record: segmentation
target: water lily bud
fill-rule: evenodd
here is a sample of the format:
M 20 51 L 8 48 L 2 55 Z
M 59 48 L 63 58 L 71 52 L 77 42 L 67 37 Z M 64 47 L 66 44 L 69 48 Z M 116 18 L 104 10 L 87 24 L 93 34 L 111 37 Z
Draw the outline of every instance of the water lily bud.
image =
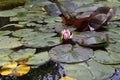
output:
M 71 32 L 68 30 L 63 30 L 61 33 L 61 40 L 69 40 L 72 36 Z

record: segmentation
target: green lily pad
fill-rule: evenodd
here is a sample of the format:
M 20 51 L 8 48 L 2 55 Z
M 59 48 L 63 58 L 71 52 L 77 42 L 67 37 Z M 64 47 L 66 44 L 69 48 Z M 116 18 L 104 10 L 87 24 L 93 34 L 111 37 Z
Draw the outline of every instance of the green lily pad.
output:
M 78 36 L 78 34 L 73 36 L 72 39 L 74 41 L 80 44 L 80 45 L 92 47 L 97 47 L 98 45 L 98 47 L 103 46 L 105 46 L 108 42 L 108 38 L 107 34 L 105 34 L 101 32 L 91 32 L 87 31 L 89 32 L 81 32 Z
M 79 12 L 92 11 L 96 10 L 98 7 L 101 7 L 105 5 L 98 3 L 90 3 L 92 4 L 88 4 L 78 7 L 75 11 L 75 12 Z
M 18 37 L 23 37 L 32 32 L 34 30 L 32 29 L 22 29 L 12 32 L 12 35 Z
M 6 64 L 9 64 L 11 60 L 8 56 L 0 56 L 0 66 L 2 66 Z
M 0 31 L 0 36 L 2 36 L 7 35 L 11 33 L 11 31 L 7 31 L 9 30 L 5 31 Z
M 29 59 L 26 63 L 26 64 L 33 65 L 41 65 L 45 63 L 50 60 L 50 58 L 48 54 L 48 52 L 40 52 L 42 53 L 38 53 L 29 58 Z
M 106 50 L 109 52 L 115 52 L 119 54 L 120 52 L 120 48 L 119 50 L 120 44 L 119 42 L 116 43 L 112 44 L 108 44 L 110 45 L 106 47 Z
M 17 52 L 15 52 L 9 55 L 10 57 L 13 61 L 17 61 L 27 58 L 31 57 L 35 52 L 35 49 L 23 49 L 25 50 L 20 50 Z
M 119 64 L 120 62 L 120 53 L 119 46 L 120 48 L 120 43 L 115 43 L 117 44 L 109 44 L 108 48 L 107 46 L 106 49 L 108 51 L 98 50 L 93 53 L 95 53 L 93 59 L 97 61 L 98 62 L 105 64 Z
M 4 11 L 0 11 L 0 17 L 8 17 L 17 15 L 17 13 L 12 11 L 13 10 L 8 10 Z
M 120 6 L 120 4 L 119 6 L 120 2 L 107 1 L 103 1 L 99 2 L 106 6 L 112 7 L 116 7 Z
M 89 48 L 82 47 L 78 45 L 71 46 L 73 45 L 70 44 L 62 44 L 64 45 L 60 45 L 53 48 L 49 51 L 49 54 L 52 59 L 59 62 L 72 63 L 78 62 L 82 62 L 87 60 L 90 59 L 93 54 L 93 50 Z
M 95 53 L 93 57 L 93 59 L 97 61 L 98 62 L 105 64 L 116 64 L 120 63 L 120 62 L 114 60 L 112 57 L 111 53 L 109 53 L 105 51 L 101 50 L 98 50 L 93 53 Z
M 0 49 L 0 66 L 2 66 L 6 64 L 9 64 L 11 60 L 8 56 L 8 55 L 14 51 L 7 49 Z
M 46 32 L 53 32 L 62 33 L 60 32 L 64 29 L 70 29 L 68 30 L 73 31 L 77 29 L 70 26 L 68 27 L 63 26 L 63 24 L 58 22 L 55 23 L 50 23 L 46 25 L 39 27 L 40 26 L 37 27 L 39 31 Z
M 120 32 L 119 34 L 120 28 L 116 28 L 118 27 L 114 28 L 110 28 L 108 32 L 107 33 L 110 38 L 111 43 L 112 41 L 117 42 L 119 42 L 120 38 L 119 35 L 120 37 Z
M 60 44 L 60 38 L 58 37 L 51 37 L 56 35 L 56 33 L 49 33 L 37 32 L 33 32 L 35 33 L 31 33 L 24 37 L 23 36 L 23 40 L 22 38 L 23 45 L 30 47 L 40 47 L 53 46 L 59 44 Z
M 54 16 L 50 17 L 48 16 L 45 20 L 45 22 L 50 23 L 62 22 L 62 21 L 61 17 L 52 17 Z
M 39 31 L 46 32 L 59 32 L 64 29 L 64 25 L 63 27 L 62 23 L 50 23 L 46 25 L 44 25 L 40 27 L 39 26 L 37 27 Z
M 2 57 L 3 56 L 7 56 L 14 51 L 7 49 L 0 49 L 0 56 Z
M 89 63 L 85 63 L 71 64 L 67 64 L 64 68 L 66 74 L 67 76 L 80 80 L 78 79 L 85 80 L 102 80 L 109 77 L 113 75 L 114 71 L 114 70 L 115 69 L 110 66 L 101 64 L 96 62 L 92 60 L 92 61 L 87 62 Z
M 15 48 L 21 46 L 23 45 L 19 42 L 21 41 L 17 41 L 20 40 L 18 38 L 14 38 L 6 36 L 1 36 L 0 39 L 0 48 L 3 49 L 7 48 L 7 49 L 11 48 Z

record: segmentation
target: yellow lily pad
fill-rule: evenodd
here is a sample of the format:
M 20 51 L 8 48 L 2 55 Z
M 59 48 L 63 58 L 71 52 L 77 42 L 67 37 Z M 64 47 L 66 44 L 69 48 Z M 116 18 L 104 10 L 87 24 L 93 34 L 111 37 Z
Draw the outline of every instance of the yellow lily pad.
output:
M 17 76 L 22 76 L 28 73 L 30 69 L 30 66 L 25 65 L 21 64 L 23 65 L 18 65 L 18 63 L 16 62 L 11 62 L 13 63 L 2 66 L 0 74 L 4 76 L 10 75 Z

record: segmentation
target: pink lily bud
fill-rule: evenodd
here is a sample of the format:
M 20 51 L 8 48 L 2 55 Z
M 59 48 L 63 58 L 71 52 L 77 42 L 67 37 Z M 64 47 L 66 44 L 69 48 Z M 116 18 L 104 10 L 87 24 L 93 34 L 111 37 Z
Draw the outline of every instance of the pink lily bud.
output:
M 63 30 L 61 33 L 61 40 L 69 40 L 72 36 L 69 30 Z

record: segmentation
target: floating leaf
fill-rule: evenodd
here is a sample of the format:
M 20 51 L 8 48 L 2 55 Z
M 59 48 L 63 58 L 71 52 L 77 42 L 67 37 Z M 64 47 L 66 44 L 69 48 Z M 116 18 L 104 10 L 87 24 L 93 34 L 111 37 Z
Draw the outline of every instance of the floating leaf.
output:
M 110 45 L 106 47 L 106 50 L 108 51 L 98 50 L 94 52 L 95 54 L 94 55 L 94 59 L 99 62 L 105 64 L 119 64 L 120 62 L 120 56 L 119 52 L 120 54 L 119 46 L 120 48 L 120 43 L 115 43 L 117 44 L 108 44 Z
M 12 50 L 8 49 L 0 49 L 0 57 L 7 56 L 13 52 Z
M 118 64 L 119 62 L 114 60 L 112 57 L 111 53 L 109 53 L 105 51 L 101 50 L 98 50 L 93 53 L 95 53 L 93 59 L 97 61 L 98 62 L 105 64 Z
M 45 22 L 50 23 L 62 22 L 61 18 L 59 17 L 47 17 L 45 20 Z
M 13 52 L 14 51 L 7 49 L 0 49 L 0 66 L 2 66 L 6 64 L 9 64 L 11 60 L 11 59 L 7 56 Z
M 12 35 L 18 37 L 23 37 L 28 34 L 32 32 L 34 30 L 32 29 L 22 29 L 12 32 Z
M 120 4 L 119 6 L 120 2 L 107 1 L 103 1 L 99 2 L 106 6 L 112 7 L 116 7 L 120 6 Z
M 67 64 L 64 68 L 64 69 L 66 73 L 66 75 L 79 80 L 79 79 L 84 80 L 102 80 L 109 77 L 113 75 L 114 71 L 114 68 L 110 67 L 111 66 L 101 64 L 96 62 L 92 60 L 92 61 L 87 62 L 89 63 L 85 63 L 71 64 Z
M 13 63 L 5 65 L 1 68 L 1 70 L 0 74 L 4 76 L 10 75 L 17 76 L 22 76 L 28 73 L 30 69 L 30 66 L 24 65 L 18 65 L 18 63 L 14 62 Z
M 38 53 L 34 55 L 30 58 L 28 60 L 26 63 L 26 64 L 31 65 L 41 65 L 45 63 L 50 60 L 50 57 L 48 56 L 48 52 L 40 52 L 42 53 Z
M 2 66 L 10 63 L 11 59 L 7 56 L 0 56 L 0 66 Z
M 119 54 L 120 53 L 119 46 L 120 48 L 120 43 L 118 42 L 119 43 L 108 44 L 110 45 L 106 47 L 106 50 L 109 52 L 117 52 Z
M 7 35 L 11 33 L 12 32 L 7 30 L 5 31 L 0 31 L 0 36 L 2 36 Z
M 104 46 L 106 45 L 108 41 L 108 37 L 107 34 L 105 34 L 101 32 L 93 32 L 95 31 L 91 32 L 87 31 L 89 32 L 82 32 L 79 34 L 73 36 L 72 39 L 73 41 L 77 42 L 81 45 L 86 46 L 95 47 L 99 46 L 97 47 Z
M 78 80 L 73 78 L 67 76 L 61 78 L 58 80 Z
M 56 61 L 68 63 L 72 63 L 85 61 L 91 58 L 92 54 L 93 54 L 93 50 L 89 48 L 85 48 L 78 45 L 71 46 L 73 45 L 70 44 L 63 44 L 65 45 L 60 45 L 53 48 L 49 51 L 49 54 L 52 59 Z
M 96 3 L 90 3 L 92 4 L 88 4 L 78 7 L 75 11 L 75 12 L 79 12 L 92 11 L 96 10 L 98 7 L 102 7 L 103 5 L 104 4 Z
M 15 52 L 9 55 L 13 61 L 19 61 L 23 59 L 31 57 L 35 52 L 35 49 L 24 49 L 22 50 L 17 51 L 19 52 Z
M 8 10 L 4 11 L 0 11 L 0 17 L 8 17 L 17 15 L 17 13 L 12 11 L 13 10 Z
M 54 33 L 45 33 L 38 32 L 34 33 L 32 35 L 32 33 L 26 36 L 22 39 L 23 45 L 30 47 L 40 47 L 53 46 L 59 44 L 60 44 L 60 38 L 58 37 L 51 37 L 57 35 Z
M 110 30 L 104 33 L 107 33 L 109 38 L 109 42 L 113 43 L 114 42 L 118 42 L 120 39 L 119 35 L 120 36 L 119 32 L 119 28 L 115 28 L 117 29 L 108 29 Z
M 23 45 L 19 42 L 21 41 L 17 41 L 20 40 L 18 38 L 14 38 L 6 36 L 1 36 L 0 39 L 0 48 L 3 49 L 7 48 L 7 49 L 11 48 L 15 48 L 21 46 Z

